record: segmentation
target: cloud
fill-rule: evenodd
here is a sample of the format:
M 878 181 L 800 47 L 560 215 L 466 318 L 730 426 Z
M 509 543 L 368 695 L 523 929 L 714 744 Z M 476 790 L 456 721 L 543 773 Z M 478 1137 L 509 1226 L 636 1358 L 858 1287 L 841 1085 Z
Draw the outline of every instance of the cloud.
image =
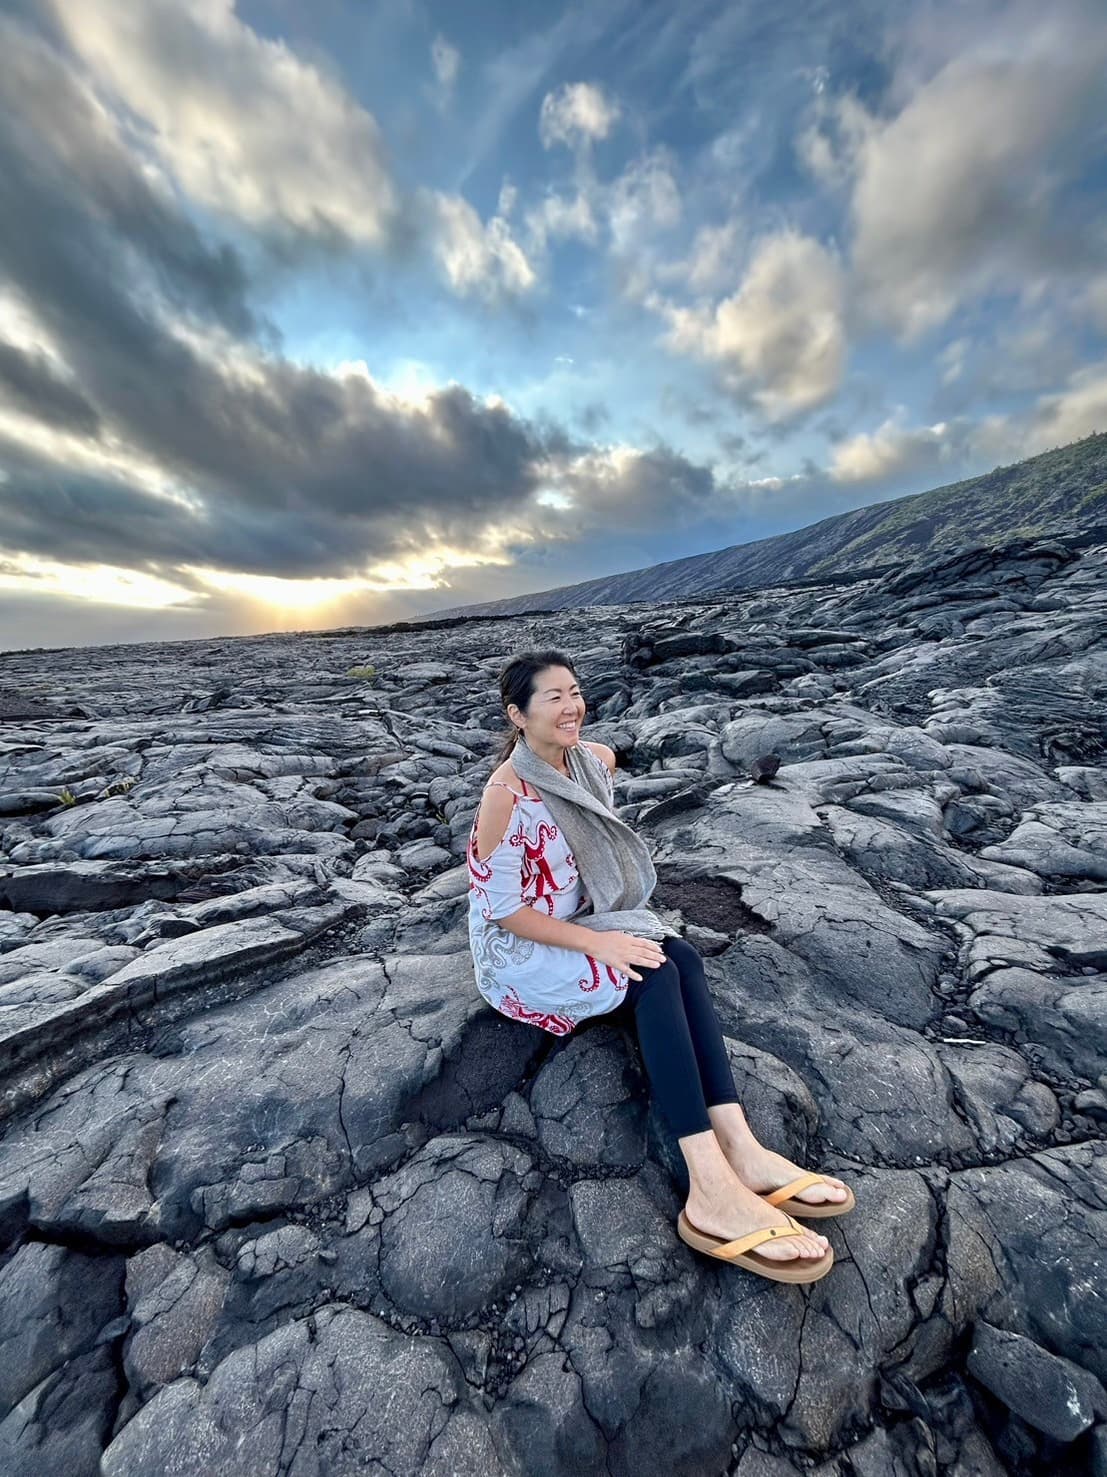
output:
M 682 220 L 683 203 L 676 175 L 676 160 L 668 149 L 658 148 L 631 161 L 615 180 L 598 192 L 598 202 L 608 227 L 610 251 L 622 295 L 631 301 L 647 302 L 662 268 L 668 238 Z
M 478 293 L 491 299 L 503 292 L 510 294 L 524 293 L 536 285 L 537 275 L 525 252 L 512 235 L 509 223 L 503 216 L 495 216 L 485 225 L 474 209 L 460 196 L 435 193 L 427 195 L 437 220 L 434 236 L 436 254 L 452 287 L 461 294 Z
M 547 251 L 550 240 L 576 239 L 591 243 L 597 242 L 600 230 L 595 205 L 599 201 L 596 192 L 580 190 L 570 197 L 551 191 L 526 213 L 526 224 L 532 249 L 536 253 Z
M 234 334 L 251 335 L 261 327 L 247 299 L 246 273 L 240 256 L 228 245 L 208 245 L 160 173 L 150 170 L 129 150 L 119 123 L 51 47 L 22 27 L 0 18 L 0 48 L 6 61 L 0 83 L 0 212 L 7 221 L 20 221 L 21 229 L 0 234 L 5 289 L 0 308 L 0 334 L 25 351 L 32 346 L 49 357 L 57 372 L 74 380 L 80 367 L 71 357 L 67 326 L 79 320 L 88 334 L 99 335 L 110 321 L 109 348 L 125 376 L 127 354 L 150 334 L 150 306 L 158 302 L 183 315 L 195 314 L 218 323 Z
M 825 183 L 847 183 L 852 235 L 851 261 L 857 312 L 871 325 L 890 326 L 907 342 L 943 323 L 969 298 L 993 292 L 1021 293 L 1049 280 L 1090 271 L 1103 257 L 1098 224 L 1069 211 L 1066 189 L 1099 159 L 1100 120 L 1107 102 L 1107 34 L 1100 7 L 1078 0 L 1048 6 L 985 7 L 968 35 L 965 17 L 946 36 L 931 35 L 918 53 L 906 47 L 884 112 L 871 111 L 852 96 L 817 102 L 818 124 L 801 135 L 799 150 L 809 169 Z M 943 60 L 936 55 L 943 46 L 953 53 Z
M 694 292 L 715 292 L 734 280 L 736 261 L 740 259 L 740 249 L 744 244 L 744 230 L 741 222 L 734 218 L 719 225 L 702 226 L 697 232 L 687 261 L 678 265 L 677 273 Z
M 566 55 L 587 55 L 601 45 L 607 32 L 624 14 L 634 9 L 634 0 L 591 0 L 591 4 L 566 6 L 546 30 L 527 32 L 481 67 L 480 80 L 485 107 L 468 132 L 469 153 L 458 180 L 460 186 L 482 165 L 501 139 L 504 132 Z
M 575 412 L 575 419 L 585 432 L 591 435 L 597 434 L 602 428 L 610 423 L 611 417 L 609 409 L 600 401 L 591 401 L 577 408 Z
M 832 480 L 837 483 L 862 484 L 889 482 L 909 474 L 935 470 L 939 464 L 962 452 L 964 448 L 951 442 L 948 426 L 944 423 L 912 428 L 905 427 L 898 417 L 888 419 L 873 433 L 860 433 L 841 441 L 834 446 L 829 470 Z
M 776 422 L 801 414 L 831 399 L 841 384 L 845 355 L 842 269 L 835 255 L 812 238 L 788 229 L 760 240 L 739 290 L 710 306 L 680 307 L 659 297 L 652 301 L 671 325 L 665 341 L 670 350 L 719 364 L 726 387 L 741 398 L 751 400 L 769 421 Z
M 1028 422 L 1025 434 L 1023 455 L 1029 455 L 1082 438 L 1092 433 L 1107 430 L 1107 363 L 1102 361 L 1082 367 L 1072 374 L 1063 389 L 1040 397 Z
M 432 64 L 436 78 L 444 95 L 448 96 L 454 88 L 460 69 L 461 58 L 459 50 L 448 42 L 440 33 L 434 39 L 431 49 Z
M 0 401 L 9 412 L 14 411 L 48 426 L 64 426 L 82 435 L 96 434 L 99 417 L 95 409 L 79 388 L 57 372 L 50 358 L 40 351 L 28 351 L 0 340 Z
M 547 485 L 568 494 L 568 509 L 560 520 L 564 536 L 579 539 L 597 531 L 617 528 L 624 534 L 633 534 L 698 523 L 719 512 L 724 489 L 717 485 L 711 468 L 694 463 L 667 445 L 644 451 L 625 445 L 593 448 L 563 459 L 547 471 Z
M 710 471 L 665 448 L 585 450 L 565 429 L 520 418 L 502 400 L 482 399 L 458 384 L 421 386 L 406 395 L 387 390 L 360 362 L 325 370 L 282 357 L 277 336 L 250 304 L 241 261 L 232 249 L 203 239 L 161 173 L 146 170 L 121 134 L 121 125 L 51 47 L 20 28 L 5 27 L 12 65 L 0 121 L 0 207 L 23 228 L 0 236 L 0 279 L 9 284 L 0 305 L 0 369 L 12 390 L 0 424 L 0 546 L 5 552 L 5 579 L 55 590 L 68 569 L 107 604 L 178 600 L 183 621 L 210 602 L 226 614 L 264 589 L 293 608 L 299 581 L 347 582 L 350 591 L 442 583 L 450 570 L 512 563 L 508 548 L 554 547 L 580 535 L 703 517 L 720 494 Z M 443 265 L 462 291 L 497 271 L 525 279 L 527 266 L 495 219 L 487 229 L 452 197 L 438 196 L 440 236 L 452 252 Z M 541 501 L 548 491 L 561 494 L 562 507 Z
M 795 141 L 795 153 L 800 163 L 813 178 L 828 189 L 849 189 L 855 177 L 859 157 L 877 125 L 873 116 L 859 99 L 850 93 L 835 97 L 822 89 L 809 110 L 810 121 L 800 129 Z
M 570 190 L 552 187 L 524 214 L 529 248 L 536 257 L 547 253 L 550 243 L 571 238 L 594 245 L 602 240 L 613 261 L 623 296 L 641 301 L 663 269 L 660 253 L 666 236 L 682 221 L 682 204 L 675 157 L 663 147 L 635 157 L 611 181 L 600 181 L 587 154 L 577 155 Z
M 643 240 L 670 229 L 681 220 L 681 194 L 676 178 L 675 160 L 667 150 L 658 149 L 632 162 L 612 184 L 607 197 L 607 212 L 613 250 L 619 254 L 632 252 Z
M 334 80 L 297 57 L 283 42 L 263 38 L 236 17 L 232 0 L 142 0 L 84 0 L 80 5 L 55 4 L 58 24 L 98 81 L 149 124 L 149 140 L 161 162 L 194 200 L 256 227 L 282 226 L 311 236 L 332 232 L 353 242 L 381 246 L 395 227 L 399 202 L 377 121 Z
M 855 485 L 902 482 L 907 476 L 923 479 L 940 476 L 951 467 L 1014 463 L 1107 429 L 1107 362 L 1101 361 L 1075 370 L 1061 389 L 1040 395 L 1031 406 L 1013 413 L 994 414 L 973 421 L 965 416 L 927 426 L 906 426 L 903 407 L 871 433 L 861 433 L 840 441 L 835 447 L 828 472 L 834 483 Z
M 143 120 L 144 129 L 124 142 L 138 157 L 144 149 L 192 201 L 277 240 L 309 240 L 330 248 L 366 248 L 410 255 L 412 245 L 426 245 L 454 290 L 491 297 L 530 290 L 537 278 L 501 216 L 484 223 L 463 197 L 420 188 L 407 193 L 396 184 L 378 122 L 336 80 L 295 55 L 283 42 L 263 38 L 236 16 L 232 0 L 143 0 L 89 0 L 76 7 L 54 0 L 59 26 L 104 93 Z M 431 47 L 439 85 L 448 91 L 458 75 L 461 55 L 439 35 Z
M 175 452 L 175 476 L 190 496 L 158 496 L 123 464 L 117 474 L 74 471 L 64 450 L 40 439 L 30 446 L 9 433 L 0 443 L 7 479 L 0 488 L 0 548 L 80 563 L 89 560 L 166 570 L 186 563 L 289 578 L 353 578 L 382 563 L 402 564 L 428 544 L 459 550 L 480 545 L 505 516 L 524 509 L 551 457 L 564 453 L 565 439 L 530 426 L 503 407 L 481 401 L 459 386 L 440 387 L 415 405 L 385 392 L 366 376 L 322 374 L 277 361 L 258 365 L 261 384 L 250 388 L 222 377 L 214 364 L 207 366 L 206 398 L 190 431 L 196 445 L 190 466 L 176 449 L 153 445 L 140 426 L 112 423 L 112 440 L 129 444 L 134 458 Z M 224 419 L 235 429 L 233 442 L 220 430 Z
M 1029 316 L 1015 316 L 977 343 L 964 336 L 953 341 L 938 355 L 938 363 L 944 367 L 941 393 L 935 397 L 946 414 L 949 407 L 965 409 L 984 398 L 991 400 L 1047 391 L 1062 383 L 1078 368 L 1084 347 L 1079 330 L 1067 323 L 1054 302 L 1050 311 Z
M 941 368 L 941 385 L 947 386 L 961 380 L 965 372 L 966 362 L 972 351 L 972 340 L 966 336 L 961 336 L 949 342 L 938 354 L 937 361 Z
M 6 64 L 0 122 L 0 212 L 21 229 L 0 233 L 0 374 L 8 386 L 0 426 L 0 547 L 44 558 L 126 564 L 176 578 L 183 563 L 288 577 L 347 576 L 378 559 L 407 564 L 435 540 L 458 551 L 496 545 L 498 530 L 538 486 L 538 467 L 571 445 L 564 433 L 536 427 L 456 386 L 443 386 L 415 399 L 392 395 L 365 375 L 328 373 L 281 357 L 277 336 L 251 308 L 241 261 L 229 246 L 207 244 L 160 175 L 149 173 L 125 146 L 116 121 L 49 46 L 20 27 L 0 22 Z M 481 253 L 503 251 L 508 271 L 523 272 L 503 239 L 485 239 L 474 216 L 461 218 L 452 241 L 468 241 L 478 260 L 448 264 L 464 287 L 489 268 Z
M 1095 277 L 1087 286 L 1082 307 L 1100 332 L 1107 334 L 1107 274 L 1102 274 Z
M 620 116 L 619 105 L 607 96 L 597 84 L 581 82 L 563 85 L 557 92 L 547 93 L 541 105 L 539 120 L 539 136 L 544 147 L 548 149 L 560 142 L 574 148 L 607 137 Z

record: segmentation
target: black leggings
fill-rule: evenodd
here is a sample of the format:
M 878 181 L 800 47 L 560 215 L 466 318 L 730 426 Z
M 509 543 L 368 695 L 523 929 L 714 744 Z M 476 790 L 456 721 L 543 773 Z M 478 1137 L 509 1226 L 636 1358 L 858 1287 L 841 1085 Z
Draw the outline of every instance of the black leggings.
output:
M 629 980 L 625 997 L 612 1014 L 634 1013 L 640 1049 L 653 1093 L 677 1138 L 711 1129 L 708 1106 L 739 1101 L 718 1018 L 707 988 L 702 960 L 696 948 L 679 937 L 668 935 L 660 942 L 668 961 L 653 968 L 634 967 L 643 978 Z

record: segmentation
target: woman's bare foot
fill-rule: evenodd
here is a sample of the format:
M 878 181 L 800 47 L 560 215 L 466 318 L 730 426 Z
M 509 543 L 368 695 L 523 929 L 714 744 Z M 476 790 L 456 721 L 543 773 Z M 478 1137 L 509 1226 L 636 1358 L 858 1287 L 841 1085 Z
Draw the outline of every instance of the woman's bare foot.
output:
M 709 1234 L 732 1240 L 762 1227 L 777 1226 L 789 1231 L 793 1229 L 788 1217 L 774 1207 L 769 1206 L 736 1180 L 728 1190 L 709 1193 L 693 1190 L 685 1205 L 685 1214 L 693 1226 Z M 828 1244 L 827 1238 L 806 1230 L 803 1236 L 794 1235 L 775 1241 L 765 1241 L 752 1250 L 769 1259 L 792 1260 L 798 1257 L 819 1259 L 825 1254 Z
M 747 1188 L 759 1195 L 770 1193 L 805 1174 L 807 1170 L 764 1146 L 757 1140 L 740 1104 L 729 1102 L 710 1106 L 708 1110 L 715 1141 L 727 1166 Z M 794 1198 L 810 1205 L 840 1203 L 849 1199 L 849 1188 L 837 1177 L 825 1176 L 827 1183 L 810 1185 Z
M 744 1185 L 758 1195 L 764 1195 L 796 1179 L 807 1171 L 774 1151 L 768 1149 L 752 1139 L 739 1145 L 720 1140 L 726 1159 Z M 848 1189 L 840 1179 L 827 1175 L 827 1183 L 819 1183 L 808 1186 L 793 1198 L 807 1204 L 840 1203 L 848 1198 Z

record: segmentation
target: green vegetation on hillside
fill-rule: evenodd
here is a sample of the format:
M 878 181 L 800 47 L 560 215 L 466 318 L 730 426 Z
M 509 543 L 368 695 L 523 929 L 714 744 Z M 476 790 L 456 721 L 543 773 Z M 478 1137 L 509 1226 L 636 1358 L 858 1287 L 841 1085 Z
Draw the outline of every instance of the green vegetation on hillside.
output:
M 810 573 L 824 573 L 871 564 L 883 564 L 928 552 L 937 554 L 967 542 L 994 543 L 1017 537 L 1036 537 L 1059 521 L 1075 518 L 1094 523 L 1097 513 L 1107 518 L 1107 433 L 1094 433 L 1081 440 L 973 478 L 844 515 L 834 521 L 843 538 L 840 543 L 827 531 L 836 546 L 810 565 Z

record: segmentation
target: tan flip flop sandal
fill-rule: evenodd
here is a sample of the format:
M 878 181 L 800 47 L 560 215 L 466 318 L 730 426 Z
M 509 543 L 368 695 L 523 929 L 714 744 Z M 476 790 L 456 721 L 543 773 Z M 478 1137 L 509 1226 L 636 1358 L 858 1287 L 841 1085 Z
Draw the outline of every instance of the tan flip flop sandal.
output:
M 762 1193 L 759 1198 L 790 1215 L 801 1215 L 813 1218 L 822 1218 L 841 1215 L 853 1209 L 856 1203 L 853 1191 L 847 1186 L 847 1199 L 839 1202 L 810 1203 L 794 1198 L 802 1190 L 816 1183 L 828 1183 L 826 1176 L 813 1172 L 808 1172 L 771 1192 Z
M 732 1240 L 703 1231 L 693 1226 L 682 1209 L 678 1216 L 677 1227 L 681 1239 L 698 1251 L 745 1268 L 769 1279 L 792 1283 L 814 1282 L 826 1275 L 834 1261 L 833 1249 L 828 1247 L 824 1256 L 816 1260 L 802 1257 L 789 1261 L 772 1260 L 757 1254 L 750 1249 L 771 1238 L 779 1238 L 805 1234 L 805 1229 L 790 1216 L 791 1230 L 776 1226 L 764 1227 Z

